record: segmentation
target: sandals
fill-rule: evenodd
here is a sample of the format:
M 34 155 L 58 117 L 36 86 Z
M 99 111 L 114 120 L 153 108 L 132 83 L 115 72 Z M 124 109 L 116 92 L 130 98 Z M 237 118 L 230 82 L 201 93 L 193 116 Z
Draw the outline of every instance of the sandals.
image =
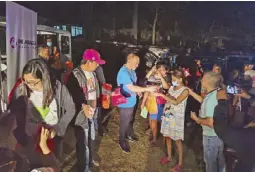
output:
M 178 164 L 174 166 L 171 170 L 171 172 L 181 172 L 181 168 Z
M 160 163 L 163 165 L 165 165 L 171 162 L 172 162 L 172 160 L 168 160 L 168 158 L 166 157 L 164 157 L 160 159 Z

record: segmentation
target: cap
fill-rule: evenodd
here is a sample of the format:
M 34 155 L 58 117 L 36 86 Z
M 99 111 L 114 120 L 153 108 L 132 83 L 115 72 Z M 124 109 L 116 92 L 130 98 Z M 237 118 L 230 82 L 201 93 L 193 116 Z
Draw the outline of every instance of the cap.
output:
M 94 61 L 98 64 L 103 65 L 101 64 L 105 64 L 105 61 L 101 59 L 99 52 L 93 49 L 88 49 L 84 52 L 83 56 L 83 60 L 87 60 Z

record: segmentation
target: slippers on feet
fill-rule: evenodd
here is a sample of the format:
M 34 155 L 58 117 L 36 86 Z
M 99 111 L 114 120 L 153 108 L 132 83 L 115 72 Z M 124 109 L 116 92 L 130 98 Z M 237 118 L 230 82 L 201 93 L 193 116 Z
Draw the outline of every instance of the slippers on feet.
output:
M 173 166 L 175 167 L 171 169 L 171 172 L 181 172 L 181 167 L 179 165 L 175 165 L 177 166 Z
M 167 157 L 163 157 L 162 159 L 161 157 L 160 163 L 163 165 L 167 164 L 171 162 L 172 162 L 172 160 L 168 160 L 168 158 Z

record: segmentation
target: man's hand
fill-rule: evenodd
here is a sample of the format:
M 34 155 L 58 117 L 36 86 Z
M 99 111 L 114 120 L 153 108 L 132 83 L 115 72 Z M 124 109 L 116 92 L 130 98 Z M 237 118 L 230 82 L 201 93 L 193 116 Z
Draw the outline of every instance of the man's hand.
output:
M 148 92 L 154 92 L 159 89 L 159 86 L 149 86 L 151 87 L 147 87 L 146 90 Z
M 142 98 L 143 94 L 143 93 L 138 92 L 137 94 L 140 100 Z
M 94 114 L 92 114 L 90 109 L 92 108 L 88 105 L 83 105 L 83 110 L 84 114 L 87 118 L 92 119 Z
M 192 119 L 196 122 L 198 122 L 199 118 L 197 116 L 195 112 L 191 112 L 191 119 Z

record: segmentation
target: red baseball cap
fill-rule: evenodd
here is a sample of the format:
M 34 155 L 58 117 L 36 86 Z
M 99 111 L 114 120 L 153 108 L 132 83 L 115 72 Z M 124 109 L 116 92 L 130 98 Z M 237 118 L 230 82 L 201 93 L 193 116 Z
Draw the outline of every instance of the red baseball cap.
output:
M 105 64 L 105 61 L 101 59 L 99 52 L 93 49 L 88 49 L 84 52 L 83 56 L 83 60 L 95 61 L 96 63 L 100 65 Z

